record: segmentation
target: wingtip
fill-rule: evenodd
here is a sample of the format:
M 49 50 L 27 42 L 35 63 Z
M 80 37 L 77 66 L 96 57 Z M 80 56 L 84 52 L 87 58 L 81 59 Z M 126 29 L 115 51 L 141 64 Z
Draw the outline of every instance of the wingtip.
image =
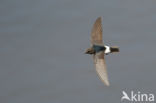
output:
M 99 16 L 98 19 L 102 19 L 102 16 Z
M 102 21 L 102 17 L 100 16 L 96 19 Z
M 106 80 L 105 85 L 109 87 L 110 85 L 109 81 L 107 81 Z
M 110 85 L 108 78 L 104 80 L 100 78 L 104 84 L 105 85 L 109 87 Z

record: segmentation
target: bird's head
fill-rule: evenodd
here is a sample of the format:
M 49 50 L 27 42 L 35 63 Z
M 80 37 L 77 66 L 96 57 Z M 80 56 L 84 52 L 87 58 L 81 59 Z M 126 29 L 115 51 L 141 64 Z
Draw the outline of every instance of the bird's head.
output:
M 88 48 L 85 52 L 85 54 L 94 54 L 95 52 L 93 48 Z

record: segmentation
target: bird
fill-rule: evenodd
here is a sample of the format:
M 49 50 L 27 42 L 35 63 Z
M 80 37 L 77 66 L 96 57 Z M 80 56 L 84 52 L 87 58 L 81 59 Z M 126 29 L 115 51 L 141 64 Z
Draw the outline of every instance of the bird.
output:
M 107 70 L 104 56 L 109 54 L 112 53 L 119 52 L 119 47 L 115 46 L 110 46 L 104 45 L 103 41 L 103 37 L 102 33 L 103 35 L 102 22 L 102 17 L 98 17 L 94 23 L 91 31 L 91 37 L 90 39 L 91 43 L 91 47 L 86 50 L 85 53 L 86 54 L 88 54 L 93 55 L 93 59 L 96 70 L 97 73 L 99 77 L 106 86 L 109 86 L 110 84 L 108 78 Z

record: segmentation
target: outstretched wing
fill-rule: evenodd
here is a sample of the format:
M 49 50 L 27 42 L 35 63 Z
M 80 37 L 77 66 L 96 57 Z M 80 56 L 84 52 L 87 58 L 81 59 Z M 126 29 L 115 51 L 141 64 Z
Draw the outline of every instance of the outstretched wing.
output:
M 104 83 L 106 86 L 109 86 L 109 82 L 107 72 L 106 65 L 104 57 L 104 52 L 98 52 L 100 53 L 96 53 L 93 57 L 95 66 L 97 73 L 100 78 Z
M 104 83 L 105 85 L 109 86 L 109 84 L 107 72 L 106 66 L 104 58 L 104 52 L 98 52 L 100 53 L 96 53 L 93 57 L 95 66 L 97 73 L 100 78 Z M 100 45 L 103 45 L 103 41 L 102 30 L 102 18 L 100 17 L 98 17 L 95 22 L 92 29 L 91 34 L 91 42 L 92 46 L 94 44 Z
M 103 39 L 102 34 L 102 18 L 100 17 L 98 17 L 95 22 L 92 29 L 91 34 L 91 44 L 96 44 L 103 45 L 103 41 L 102 37 Z

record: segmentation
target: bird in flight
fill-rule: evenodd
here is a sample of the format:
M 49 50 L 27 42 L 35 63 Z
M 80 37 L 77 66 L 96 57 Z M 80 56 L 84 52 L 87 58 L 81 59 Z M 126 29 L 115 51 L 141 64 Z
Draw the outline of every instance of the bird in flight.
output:
M 105 61 L 104 56 L 110 54 L 110 53 L 119 52 L 119 48 L 115 46 L 113 47 L 114 46 L 110 46 L 112 47 L 104 45 L 103 43 L 102 28 L 102 18 L 100 17 L 98 17 L 95 22 L 92 28 L 91 35 L 91 47 L 87 49 L 85 53 L 88 54 L 94 55 L 93 56 L 93 58 L 95 66 L 97 73 L 100 78 L 104 83 L 107 86 L 111 85 L 109 83 L 107 72 L 106 65 Z

